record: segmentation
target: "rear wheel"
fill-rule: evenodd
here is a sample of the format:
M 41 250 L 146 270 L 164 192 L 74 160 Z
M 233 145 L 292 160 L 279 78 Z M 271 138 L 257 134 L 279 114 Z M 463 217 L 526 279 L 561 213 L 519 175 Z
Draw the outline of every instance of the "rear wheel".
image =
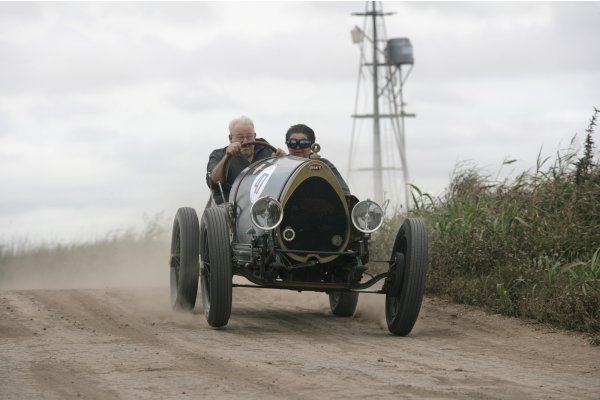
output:
M 337 316 L 344 317 L 349 317 L 354 315 L 357 306 L 359 293 L 357 292 L 330 292 L 329 297 L 330 307 L 333 314 Z
M 171 245 L 170 274 L 170 292 L 171 304 L 174 309 L 180 308 L 187 310 L 193 310 L 196 300 L 198 287 L 199 267 L 199 227 L 197 215 L 194 209 L 189 207 L 183 207 L 178 210 L 174 220 Z
M 229 238 L 228 217 L 226 208 L 222 206 L 215 206 L 206 209 L 202 218 L 201 247 L 201 289 L 205 316 L 210 326 L 219 327 L 226 325 L 230 317 L 232 301 L 232 261 Z
M 394 276 L 386 294 L 385 309 L 387 325 L 390 332 L 395 335 L 406 335 L 410 333 L 417 319 L 421 306 L 425 288 L 428 252 L 428 241 L 426 227 L 422 219 L 415 218 L 407 218 L 398 232 L 392 251 L 390 272 Z

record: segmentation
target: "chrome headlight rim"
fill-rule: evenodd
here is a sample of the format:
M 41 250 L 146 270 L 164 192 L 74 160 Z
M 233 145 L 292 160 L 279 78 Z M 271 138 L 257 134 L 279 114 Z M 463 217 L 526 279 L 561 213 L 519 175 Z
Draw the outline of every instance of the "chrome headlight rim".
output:
M 283 208 L 279 201 L 269 196 L 265 196 L 260 198 L 253 203 L 250 210 L 250 214 L 251 220 L 254 225 L 260 229 L 267 231 L 273 230 L 279 226 L 283 219 Z M 264 207 L 265 211 L 262 212 L 268 212 L 270 206 L 275 206 L 279 215 L 276 222 L 272 224 L 263 226 L 259 222 L 257 218 L 258 211 L 258 207 Z M 268 205 L 264 206 L 265 201 Z
M 356 229 L 363 233 L 369 234 L 374 232 L 380 229 L 383 223 L 384 219 L 384 215 L 383 208 L 376 202 L 368 199 L 359 202 L 353 207 L 351 215 L 351 219 L 353 224 Z M 357 215 L 359 211 L 363 209 L 366 204 L 367 216 L 368 217 L 372 208 L 372 212 L 378 211 L 376 212 L 380 215 L 380 219 L 376 225 L 376 226 L 370 228 L 366 227 L 360 225 L 358 221 L 359 216 Z

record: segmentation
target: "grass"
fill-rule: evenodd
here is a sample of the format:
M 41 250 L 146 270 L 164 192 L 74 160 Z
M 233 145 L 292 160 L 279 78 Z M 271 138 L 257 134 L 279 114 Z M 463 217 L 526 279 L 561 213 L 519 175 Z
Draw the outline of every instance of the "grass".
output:
M 499 182 L 472 166 L 459 165 L 454 172 L 449 186 L 442 196 L 436 199 L 413 186 L 413 193 L 416 206 L 412 214 L 426 219 L 430 235 L 429 266 L 427 288 L 430 293 L 443 296 L 457 302 L 481 306 L 492 311 L 514 316 L 530 318 L 559 327 L 590 333 L 592 343 L 600 343 L 600 164 L 594 156 L 594 129 L 599 110 L 595 109 L 586 131 L 585 146 L 581 157 L 573 146 L 573 141 L 568 149 L 557 153 L 555 160 L 538 158 L 535 170 L 522 173 L 513 179 Z M 390 256 L 379 251 L 390 247 L 402 217 L 394 216 L 374 240 L 378 242 L 374 258 Z

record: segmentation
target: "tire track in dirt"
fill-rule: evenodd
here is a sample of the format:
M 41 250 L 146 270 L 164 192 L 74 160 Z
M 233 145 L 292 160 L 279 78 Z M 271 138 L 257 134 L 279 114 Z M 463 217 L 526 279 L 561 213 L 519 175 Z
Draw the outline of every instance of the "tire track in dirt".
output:
M 243 398 L 248 399 L 336 397 L 483 399 L 528 398 L 598 399 L 600 391 L 600 349 L 588 345 L 582 336 L 552 330 L 542 326 L 493 315 L 436 299 L 426 299 L 420 317 L 410 337 L 394 337 L 389 335 L 383 323 L 383 296 L 361 294 L 357 314 L 352 318 L 337 318 L 330 314 L 326 294 L 234 288 L 234 303 L 230 324 L 222 330 L 208 327 L 199 305 L 193 313 L 174 312 L 170 309 L 167 288 L 139 289 L 30 290 L 0 291 L 0 399 L 40 398 L 51 399 L 77 398 L 118 399 L 141 398 Z

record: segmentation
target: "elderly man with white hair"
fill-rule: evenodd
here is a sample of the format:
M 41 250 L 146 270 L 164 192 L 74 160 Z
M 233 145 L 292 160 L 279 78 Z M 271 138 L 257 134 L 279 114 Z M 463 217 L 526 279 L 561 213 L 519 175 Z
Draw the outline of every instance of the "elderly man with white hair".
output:
M 253 121 L 249 118 L 245 116 L 240 116 L 232 120 L 229 124 L 229 145 L 223 148 L 216 149 L 210 154 L 207 169 L 207 182 L 212 191 L 216 202 L 220 203 L 224 201 L 228 201 L 229 193 L 232 185 L 236 178 L 242 170 L 252 163 L 268 157 L 286 155 L 285 151 L 279 148 L 274 153 L 269 147 L 259 144 L 243 145 L 249 142 L 263 142 L 268 145 L 268 142 L 261 138 L 257 139 Z M 220 182 L 225 197 L 223 200 L 219 186 Z

